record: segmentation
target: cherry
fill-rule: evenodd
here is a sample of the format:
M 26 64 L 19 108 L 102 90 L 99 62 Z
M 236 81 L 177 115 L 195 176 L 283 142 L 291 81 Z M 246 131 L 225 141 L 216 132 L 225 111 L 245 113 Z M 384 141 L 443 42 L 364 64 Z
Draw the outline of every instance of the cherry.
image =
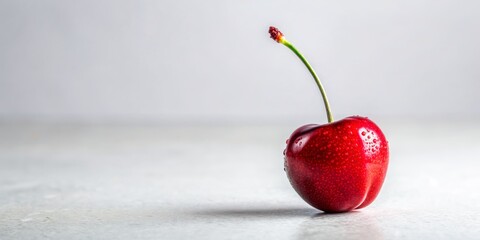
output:
M 271 38 L 292 50 L 305 65 L 312 75 L 322 95 L 327 115 L 328 123 L 323 125 L 311 124 L 300 127 L 291 134 L 284 152 L 285 157 L 284 168 L 292 186 L 301 197 L 312 206 L 326 212 L 344 212 L 365 207 L 372 203 L 378 194 L 383 184 L 388 166 L 389 156 L 388 143 L 380 128 L 372 121 L 365 117 L 355 116 L 348 117 L 338 121 L 334 121 L 326 94 L 323 87 L 314 70 L 303 56 L 291 43 L 287 41 L 282 33 L 276 27 L 270 27 L 269 31 Z

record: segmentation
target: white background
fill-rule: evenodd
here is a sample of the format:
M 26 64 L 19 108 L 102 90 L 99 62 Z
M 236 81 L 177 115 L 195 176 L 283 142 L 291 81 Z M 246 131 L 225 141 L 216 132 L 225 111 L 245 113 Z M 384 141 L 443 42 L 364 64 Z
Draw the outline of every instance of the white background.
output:
M 351 115 L 392 118 L 478 118 L 480 114 L 479 100 L 480 78 L 480 3 L 476 1 L 295 1 L 165 1 L 17 1 L 1 0 L 0 5 L 0 117 L 4 120 L 81 121 L 218 122 L 278 122 L 284 121 L 315 122 L 326 121 L 322 102 L 313 80 L 299 60 L 287 49 L 268 38 L 267 27 L 274 24 L 304 53 L 319 74 L 327 90 L 336 119 Z

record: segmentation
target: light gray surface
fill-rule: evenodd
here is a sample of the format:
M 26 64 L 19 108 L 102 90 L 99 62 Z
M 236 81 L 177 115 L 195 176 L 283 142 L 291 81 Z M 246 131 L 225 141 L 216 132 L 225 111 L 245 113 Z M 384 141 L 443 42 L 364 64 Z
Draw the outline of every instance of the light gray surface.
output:
M 7 239 L 476 239 L 480 236 L 479 172 L 480 140 L 480 128 L 477 123 L 426 123 L 421 125 L 402 123 L 381 124 L 391 144 L 391 164 L 383 190 L 374 204 L 363 210 L 345 214 L 322 214 L 306 205 L 291 188 L 283 171 L 282 152 L 285 140 L 295 126 L 192 126 L 188 127 L 52 125 L 5 124 L 0 126 L 0 239 Z
M 156 121 L 198 120 L 207 121 L 274 121 L 280 119 L 308 119 L 312 121 L 323 117 L 321 98 L 308 72 L 290 51 L 269 39 L 267 29 L 270 24 L 279 27 L 311 62 L 323 81 L 335 113 L 386 116 L 479 116 L 480 88 L 480 0 L 411 0 L 395 1 L 373 0 L 312 1 L 308 0 L 243 1 L 207 0 L 200 1 L 164 0 L 159 1 L 143 0 L 85 0 L 79 1 L 57 0 L 0 0 L 0 118 L 28 118 L 99 121 L 125 119 Z

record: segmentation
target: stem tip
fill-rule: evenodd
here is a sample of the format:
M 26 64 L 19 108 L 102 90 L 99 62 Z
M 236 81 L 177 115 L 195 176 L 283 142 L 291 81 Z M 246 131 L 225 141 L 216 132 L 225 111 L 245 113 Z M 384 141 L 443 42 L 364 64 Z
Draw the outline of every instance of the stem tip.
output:
M 282 32 L 278 29 L 276 27 L 270 26 L 269 29 L 270 37 L 279 43 L 280 43 L 282 39 L 284 36 Z

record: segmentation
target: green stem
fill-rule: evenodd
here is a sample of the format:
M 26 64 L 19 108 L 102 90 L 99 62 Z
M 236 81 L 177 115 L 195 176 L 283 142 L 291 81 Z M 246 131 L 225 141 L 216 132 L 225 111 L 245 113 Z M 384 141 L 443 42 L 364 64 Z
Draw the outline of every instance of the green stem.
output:
M 326 111 L 328 122 L 330 123 L 334 121 L 330 109 L 330 107 L 326 93 L 317 75 L 311 66 L 301 53 L 289 42 L 285 39 L 282 39 L 281 43 L 293 51 L 300 59 L 305 65 L 308 69 L 313 77 L 321 93 L 324 103 Z

